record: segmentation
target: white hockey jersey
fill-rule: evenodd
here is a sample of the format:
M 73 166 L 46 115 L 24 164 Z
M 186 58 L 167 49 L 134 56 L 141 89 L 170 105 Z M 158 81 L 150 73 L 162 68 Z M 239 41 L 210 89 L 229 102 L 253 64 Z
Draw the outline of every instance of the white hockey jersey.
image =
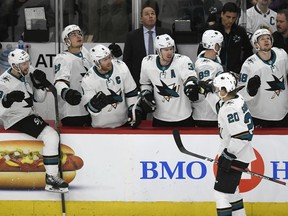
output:
M 54 83 L 57 90 L 58 98 L 59 114 L 61 119 L 68 116 L 81 116 L 88 115 L 87 111 L 84 107 L 83 100 L 79 105 L 73 106 L 68 103 L 62 99 L 61 94 L 63 88 L 70 88 L 78 91 L 82 94 L 81 85 L 81 81 L 86 72 L 92 67 L 92 62 L 88 51 L 86 48 L 82 47 L 81 53 L 77 55 L 71 53 L 67 51 L 65 51 L 57 55 L 54 60 L 55 79 Z
M 272 33 L 276 31 L 277 30 L 276 25 L 276 19 L 277 13 L 274 11 L 270 9 L 269 9 L 267 13 L 263 14 L 259 9 L 257 6 L 250 7 L 252 8 L 247 9 L 247 24 L 246 29 L 249 36 L 251 38 L 255 31 L 261 28 L 269 28 L 269 29 Z
M 220 108 L 218 114 L 218 123 L 220 139 L 220 147 L 218 153 L 219 156 L 226 147 L 228 151 L 233 154 L 238 158 L 236 159 L 245 163 L 249 163 L 256 159 L 252 146 L 250 142 L 252 140 L 254 127 L 250 113 L 248 107 L 243 98 L 240 94 L 237 94 L 236 98 L 229 100 L 225 102 L 219 100 Z
M 214 60 L 204 57 L 205 51 L 205 50 L 199 54 L 195 63 L 195 70 L 197 73 L 199 81 L 206 81 L 210 79 L 213 80 L 217 74 L 218 74 L 223 72 L 223 68 L 221 64 L 221 60 L 218 55 L 216 59 L 217 60 Z M 212 93 L 214 94 L 209 94 L 209 98 L 204 96 L 205 95 L 199 94 L 199 100 L 195 102 L 192 103 L 193 111 L 193 119 L 195 120 L 208 121 L 217 121 L 217 115 L 211 107 L 211 106 L 215 101 L 219 99 L 217 93 Z
M 124 62 L 116 59 L 112 59 L 113 69 L 106 74 L 102 74 L 97 71 L 96 66 L 92 67 L 83 78 L 81 85 L 84 92 L 82 100 L 86 105 L 97 92 L 102 91 L 109 99 L 110 103 L 99 112 L 95 113 L 88 109 L 91 115 L 92 119 L 92 127 L 113 128 L 121 126 L 127 122 L 128 118 L 128 107 L 136 103 L 138 93 L 136 84 L 128 68 Z
M 249 107 L 252 116 L 259 119 L 276 121 L 280 120 L 284 118 L 288 111 L 288 93 L 287 84 L 288 64 L 288 60 L 287 53 L 282 49 L 272 47 L 272 58 L 268 61 L 263 61 L 256 53 L 247 59 L 242 66 L 240 74 L 240 80 L 238 85 L 240 86 L 244 85 L 245 86 L 240 92 L 243 96 Z M 249 96 L 247 89 L 247 84 L 249 79 L 256 75 L 260 76 L 261 84 L 256 95 L 253 97 Z
M 30 73 L 35 70 L 31 65 L 28 74 L 24 77 L 16 78 L 11 72 L 12 69 L 10 68 L 3 73 L 0 77 L 0 118 L 3 123 L 5 129 L 10 127 L 22 119 L 28 116 L 33 114 L 37 115 L 34 109 L 33 104 L 34 101 L 40 102 L 44 101 L 47 93 L 45 89 L 38 89 L 34 88 L 30 78 Z M 25 93 L 25 99 L 21 102 L 15 102 L 8 108 L 3 107 L 2 102 L 3 97 L 8 93 L 16 90 L 21 91 Z
M 159 62 L 159 55 L 149 55 L 143 58 L 141 67 L 140 80 L 141 87 L 141 91 L 147 89 L 153 91 L 156 104 L 156 109 L 153 113 L 153 117 L 163 121 L 171 122 L 175 122 L 180 121 L 186 119 L 192 115 L 192 109 L 190 101 L 184 92 L 184 83 L 188 77 L 192 76 L 197 77 L 193 64 L 190 58 L 186 56 L 178 54 L 175 54 L 172 62 L 168 65 L 162 67 Z

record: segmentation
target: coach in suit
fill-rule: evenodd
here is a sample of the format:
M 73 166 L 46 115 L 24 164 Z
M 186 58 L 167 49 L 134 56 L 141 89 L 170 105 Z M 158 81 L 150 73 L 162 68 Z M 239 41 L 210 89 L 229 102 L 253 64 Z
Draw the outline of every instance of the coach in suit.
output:
M 152 34 L 153 42 L 156 36 L 163 34 L 167 34 L 171 35 L 171 31 L 166 29 L 161 28 L 156 26 L 157 18 L 158 7 L 156 2 L 152 0 L 148 0 L 142 5 L 141 14 L 141 20 L 142 26 L 135 30 L 128 32 L 126 40 L 124 47 L 123 56 L 123 60 L 127 65 L 138 87 L 140 87 L 139 81 L 140 77 L 141 65 L 142 60 L 146 55 L 155 53 L 155 49 L 153 49 L 153 53 L 149 53 L 149 35 L 149 31 L 153 31 L 150 34 Z

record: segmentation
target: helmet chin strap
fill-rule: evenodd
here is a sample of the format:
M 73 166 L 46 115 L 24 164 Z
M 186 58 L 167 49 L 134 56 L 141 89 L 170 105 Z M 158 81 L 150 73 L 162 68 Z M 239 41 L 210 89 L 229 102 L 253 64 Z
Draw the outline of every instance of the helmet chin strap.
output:
M 220 47 L 218 51 L 217 51 L 214 46 L 213 50 L 218 54 L 216 55 L 220 55 L 221 49 Z
M 14 65 L 16 66 L 12 68 L 19 73 L 22 77 L 26 77 L 25 76 L 22 72 L 20 68 L 20 67 L 19 63 L 18 65 Z M 15 69 L 15 67 L 16 67 L 16 68 Z

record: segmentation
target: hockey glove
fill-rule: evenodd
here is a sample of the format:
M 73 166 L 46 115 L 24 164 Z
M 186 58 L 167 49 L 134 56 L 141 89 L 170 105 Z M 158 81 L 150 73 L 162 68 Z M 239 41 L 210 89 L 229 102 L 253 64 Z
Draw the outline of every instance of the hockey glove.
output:
M 189 77 L 184 83 L 184 92 L 186 95 L 190 100 L 191 101 L 195 101 L 199 100 L 199 87 L 197 82 L 197 78 L 195 77 Z
M 256 95 L 261 84 L 261 81 L 259 76 L 257 75 L 256 75 L 248 80 L 247 89 L 248 93 L 250 96 L 254 96 Z
M 154 99 L 154 96 L 152 92 L 148 90 L 143 90 L 140 95 L 141 95 L 141 100 L 140 104 L 143 110 L 147 113 L 151 113 L 155 111 L 156 109 L 156 103 Z
M 81 93 L 76 90 L 66 88 L 64 89 L 63 89 L 61 93 L 61 97 L 68 103 L 71 105 L 76 105 L 80 104 L 82 96 Z
M 32 82 L 34 87 L 38 89 L 44 88 L 47 87 L 48 87 L 52 84 L 47 80 L 46 75 L 43 71 L 37 69 L 32 73 L 30 73 L 31 80 Z
M 214 82 L 212 80 L 208 80 L 206 81 L 199 81 L 198 84 L 199 92 L 200 94 L 204 94 L 206 96 L 209 92 L 213 93 L 215 90 L 215 88 L 212 83 Z
M 108 47 L 110 50 L 113 56 L 117 58 L 121 56 L 122 56 L 122 52 L 121 48 L 117 43 L 116 45 L 113 41 L 113 43 L 108 46 Z
M 222 153 L 218 160 L 218 164 L 219 168 L 225 170 L 223 171 L 229 172 L 231 168 L 232 161 L 237 158 L 236 157 L 234 154 L 228 152 L 227 149 L 228 148 L 225 148 Z
M 88 106 L 91 111 L 96 113 L 101 111 L 104 107 L 108 105 L 107 98 L 107 96 L 101 91 L 100 91 L 95 95 L 93 97 L 88 104 Z
M 137 128 L 140 124 L 142 120 L 142 111 L 141 107 L 137 105 L 135 106 L 137 107 L 134 107 L 135 105 L 131 105 L 128 109 L 128 122 L 132 128 Z
M 15 102 L 22 102 L 24 100 L 25 96 L 24 92 L 20 91 L 13 91 L 5 95 L 3 99 L 2 98 L 2 103 L 3 107 L 7 108 L 11 107 L 11 105 Z

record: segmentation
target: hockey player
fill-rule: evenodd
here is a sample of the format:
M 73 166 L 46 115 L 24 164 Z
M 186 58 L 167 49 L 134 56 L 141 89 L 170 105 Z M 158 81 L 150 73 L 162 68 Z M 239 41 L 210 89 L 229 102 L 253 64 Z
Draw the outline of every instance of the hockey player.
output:
M 255 31 L 261 28 L 265 28 L 267 29 L 272 33 L 276 31 L 276 19 L 277 13 L 269 8 L 269 4 L 272 2 L 269 0 L 257 0 L 257 4 L 254 6 L 248 9 L 247 10 L 246 15 L 247 13 L 247 24 L 246 28 L 248 36 L 251 38 Z
M 43 161 L 46 172 L 46 185 L 45 189 L 48 191 L 57 192 L 68 192 L 68 184 L 62 179 L 57 176 L 58 172 L 58 165 L 59 157 L 58 152 L 59 138 L 58 133 L 45 122 L 35 111 L 33 105 L 33 101 L 43 102 L 46 96 L 46 88 L 51 84 L 47 81 L 45 72 L 33 68 L 30 64 L 30 58 L 27 52 L 21 49 L 16 49 L 8 54 L 9 65 L 12 66 L 0 76 L 0 117 L 4 124 L 4 128 L 7 130 L 16 130 L 24 133 L 43 141 L 44 145 L 43 150 Z
M 272 49 L 273 39 L 269 30 L 265 29 L 259 29 L 254 34 L 252 38 L 253 44 L 257 52 L 246 60 L 243 65 L 241 70 L 239 86 L 245 86 L 240 92 L 247 102 L 252 115 L 255 127 L 288 127 L 288 94 L 287 85 L 288 63 L 287 53 L 282 49 L 274 47 Z
M 138 92 L 136 84 L 128 68 L 124 62 L 118 59 L 112 59 L 110 50 L 105 46 L 100 44 L 90 49 L 90 55 L 94 65 L 87 73 L 84 77 L 81 84 L 84 92 L 83 97 L 83 101 L 92 118 L 92 127 L 113 128 L 123 126 L 128 122 L 135 129 L 141 122 L 142 117 L 141 115 L 142 111 L 139 105 L 137 107 L 137 100 Z
M 192 62 L 189 57 L 175 53 L 175 44 L 173 39 L 169 35 L 165 34 L 156 37 L 154 44 L 157 54 L 155 55 L 149 55 L 143 58 L 141 68 L 140 78 L 142 101 L 142 107 L 147 112 L 153 112 L 153 116 L 152 125 L 157 127 L 166 126 L 177 127 L 175 126 L 184 127 L 195 126 L 192 117 L 192 108 L 189 100 L 194 101 L 199 100 L 197 80 L 197 76 Z
M 212 81 L 216 75 L 223 72 L 223 68 L 221 64 L 221 60 L 219 56 L 222 45 L 223 39 L 223 35 L 219 31 L 213 30 L 206 30 L 202 36 L 202 45 L 205 49 L 199 54 L 195 63 L 195 70 L 197 73 L 199 81 L 199 86 L 202 82 L 204 85 L 206 82 L 209 87 L 209 82 L 213 82 Z M 218 100 L 218 97 L 216 93 L 212 94 L 208 94 L 206 98 L 205 95 L 199 95 L 199 100 L 192 103 L 193 111 L 193 117 L 196 126 L 203 127 L 217 127 L 217 116 L 215 112 L 211 108 L 210 103 L 215 103 L 215 100 Z
M 220 74 L 214 79 L 213 83 L 220 98 L 220 100 L 216 105 L 218 113 L 218 122 L 220 141 L 220 145 L 218 153 L 219 157 L 218 162 L 218 167 L 215 184 L 214 186 L 217 211 L 217 216 L 244 216 L 246 215 L 243 203 L 243 199 L 239 193 L 238 187 L 241 178 L 242 172 L 231 169 L 231 165 L 244 169 L 248 167 L 249 163 L 256 159 L 253 149 L 250 142 L 252 140 L 254 127 L 248 107 L 241 95 L 237 93 L 238 90 L 236 89 L 237 83 L 235 77 L 230 73 L 226 72 L 221 74 Z
M 56 56 L 53 63 L 55 71 L 55 86 L 57 90 L 58 96 L 58 101 L 59 111 L 61 122 L 63 126 L 91 126 L 91 119 L 89 114 L 85 108 L 82 100 L 81 87 L 81 81 L 83 76 L 92 66 L 88 50 L 83 46 L 83 34 L 79 26 L 75 25 L 69 25 L 65 27 L 62 33 L 62 39 L 63 43 L 67 46 L 67 50 L 61 53 Z

